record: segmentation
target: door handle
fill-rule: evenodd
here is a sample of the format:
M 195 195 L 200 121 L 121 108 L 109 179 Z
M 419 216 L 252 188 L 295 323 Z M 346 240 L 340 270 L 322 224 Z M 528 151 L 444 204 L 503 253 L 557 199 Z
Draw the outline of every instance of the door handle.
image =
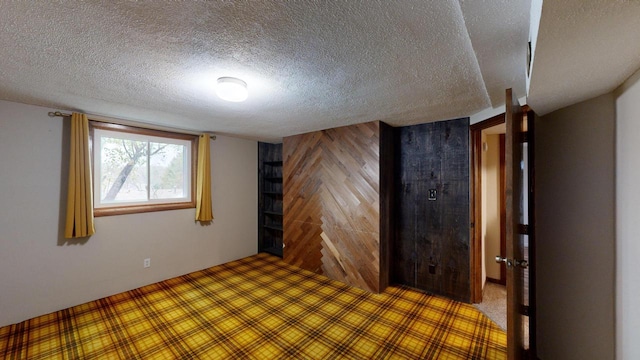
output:
M 512 261 L 505 257 L 501 257 L 500 255 L 497 255 L 495 258 L 496 263 L 505 263 L 507 268 L 509 268 L 513 266 Z
M 511 260 L 505 257 L 502 257 L 499 255 L 495 257 L 496 264 L 497 263 L 505 263 L 508 268 L 514 266 L 520 267 L 524 269 L 528 268 L 528 261 L 526 260 Z

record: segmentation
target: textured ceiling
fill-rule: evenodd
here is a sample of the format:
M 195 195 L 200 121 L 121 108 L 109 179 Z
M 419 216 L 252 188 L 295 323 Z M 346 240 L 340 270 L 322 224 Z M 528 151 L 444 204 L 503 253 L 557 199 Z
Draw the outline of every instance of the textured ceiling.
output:
M 622 0 L 552 0 L 544 0 L 542 7 L 542 13 L 538 35 L 527 103 L 540 115 L 612 91 L 640 68 L 640 1 Z
M 0 1 L 0 99 L 84 112 L 199 131 L 212 131 L 263 140 L 274 140 L 294 134 L 367 121 L 382 120 L 394 125 L 405 125 L 470 115 L 483 109 L 503 103 L 504 88 L 513 87 L 518 95 L 524 95 L 524 68 L 529 25 L 529 1 L 498 0 L 368 1 L 151 2 L 73 1 L 51 2 L 37 1 Z M 214 80 L 222 76 L 237 76 L 249 84 L 250 98 L 242 103 L 229 103 L 216 98 L 213 89 Z

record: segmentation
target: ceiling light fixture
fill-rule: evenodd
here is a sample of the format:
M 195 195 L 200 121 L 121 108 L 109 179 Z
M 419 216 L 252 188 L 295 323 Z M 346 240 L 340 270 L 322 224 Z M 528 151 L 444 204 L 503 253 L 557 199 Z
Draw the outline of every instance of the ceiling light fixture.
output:
M 227 101 L 236 102 L 241 102 L 247 99 L 248 95 L 247 85 L 244 81 L 237 78 L 231 77 L 221 77 L 217 79 L 216 95 L 222 99 Z

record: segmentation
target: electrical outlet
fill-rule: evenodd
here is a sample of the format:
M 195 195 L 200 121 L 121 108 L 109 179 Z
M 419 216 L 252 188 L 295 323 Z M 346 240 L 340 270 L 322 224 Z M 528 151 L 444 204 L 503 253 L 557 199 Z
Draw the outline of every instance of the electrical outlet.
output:
M 151 259 L 149 258 L 145 258 L 143 264 L 144 268 L 149 268 L 151 265 Z

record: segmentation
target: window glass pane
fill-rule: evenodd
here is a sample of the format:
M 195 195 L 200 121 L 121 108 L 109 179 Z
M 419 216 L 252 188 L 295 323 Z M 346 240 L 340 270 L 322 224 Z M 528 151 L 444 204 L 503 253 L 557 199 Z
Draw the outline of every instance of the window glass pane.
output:
M 162 199 L 185 198 L 188 192 L 187 177 L 187 170 L 185 169 L 186 159 L 186 146 L 182 145 L 150 142 L 150 178 L 151 190 L 150 195 L 151 199 Z
M 195 207 L 195 201 L 192 196 L 195 169 L 192 163 L 195 154 L 192 154 L 197 136 L 169 133 L 166 137 L 164 132 L 140 129 L 118 125 L 93 125 L 92 129 L 94 176 L 94 207 L 96 216 L 116 215 L 120 214 L 153 211 L 189 208 Z
M 137 202 L 147 200 L 147 163 L 148 143 L 145 141 L 138 141 L 105 136 L 101 138 L 100 195 L 101 203 Z

